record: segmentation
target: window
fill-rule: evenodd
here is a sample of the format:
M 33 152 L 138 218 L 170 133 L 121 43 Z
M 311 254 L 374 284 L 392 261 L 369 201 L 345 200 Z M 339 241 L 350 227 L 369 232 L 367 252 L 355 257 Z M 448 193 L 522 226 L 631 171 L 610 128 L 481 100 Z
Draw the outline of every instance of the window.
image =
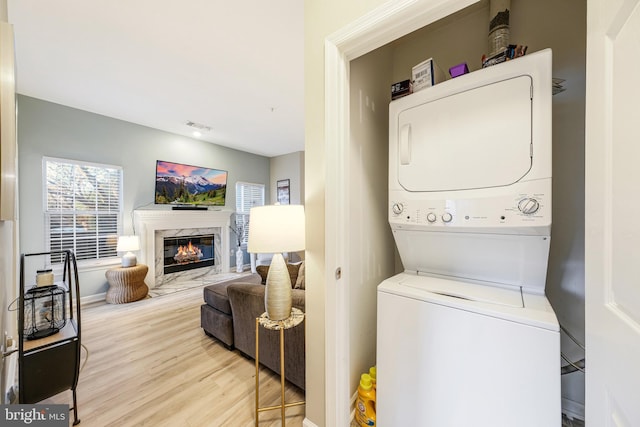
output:
M 251 207 L 264 205 L 265 195 L 265 186 L 261 184 L 238 182 L 236 184 L 236 223 L 235 227 L 242 230 L 241 244 L 245 245 L 248 243 L 249 215 Z
M 117 256 L 116 249 L 118 235 L 121 228 L 122 204 L 122 167 L 103 165 L 62 159 L 44 158 L 43 163 L 45 182 L 45 212 L 47 232 L 47 245 L 50 251 L 72 250 L 78 260 L 100 260 Z M 51 264 L 57 264 L 63 261 L 61 256 L 51 257 Z

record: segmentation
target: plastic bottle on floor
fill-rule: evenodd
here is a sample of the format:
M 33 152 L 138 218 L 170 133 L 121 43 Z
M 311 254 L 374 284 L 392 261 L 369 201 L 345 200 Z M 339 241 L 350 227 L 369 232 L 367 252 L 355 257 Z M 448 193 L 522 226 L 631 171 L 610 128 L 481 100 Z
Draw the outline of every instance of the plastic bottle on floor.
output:
M 369 374 L 372 380 L 373 389 L 376 390 L 376 382 L 377 370 L 376 366 L 370 367 Z
M 367 373 L 361 375 L 360 383 L 358 389 L 358 396 L 356 402 L 355 418 L 358 425 L 362 427 L 371 427 L 376 425 L 375 407 L 376 393 L 373 387 L 372 377 Z

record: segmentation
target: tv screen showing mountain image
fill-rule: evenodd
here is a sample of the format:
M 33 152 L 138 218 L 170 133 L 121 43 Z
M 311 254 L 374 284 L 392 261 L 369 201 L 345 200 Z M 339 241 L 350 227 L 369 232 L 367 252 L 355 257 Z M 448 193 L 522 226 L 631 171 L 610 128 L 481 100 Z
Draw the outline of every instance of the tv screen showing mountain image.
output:
M 157 160 L 156 168 L 155 204 L 217 206 L 224 206 L 226 195 L 227 171 Z

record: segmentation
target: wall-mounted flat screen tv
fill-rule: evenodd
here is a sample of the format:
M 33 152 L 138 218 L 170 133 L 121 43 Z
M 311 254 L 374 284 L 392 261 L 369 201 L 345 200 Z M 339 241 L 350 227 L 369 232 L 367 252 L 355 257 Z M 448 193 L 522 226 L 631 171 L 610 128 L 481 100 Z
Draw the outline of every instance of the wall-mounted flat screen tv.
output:
M 227 178 L 227 171 L 158 160 L 156 165 L 155 204 L 205 206 L 225 206 Z

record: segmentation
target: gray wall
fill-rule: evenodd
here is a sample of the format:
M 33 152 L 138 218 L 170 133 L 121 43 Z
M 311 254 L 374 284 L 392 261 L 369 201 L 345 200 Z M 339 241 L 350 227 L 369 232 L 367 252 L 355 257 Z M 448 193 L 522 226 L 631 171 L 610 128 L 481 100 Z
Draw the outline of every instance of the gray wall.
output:
M 345 181 L 349 189 L 349 202 L 353 207 L 349 214 L 348 240 L 349 264 L 342 269 L 349 282 L 348 338 L 350 343 L 349 356 L 350 390 L 357 390 L 360 379 L 360 375 L 376 364 L 377 287 L 382 281 L 396 273 L 393 252 L 395 244 L 388 221 L 387 212 L 389 182 L 388 177 L 389 151 L 388 125 L 390 93 L 389 77 L 393 66 L 392 57 L 393 51 L 388 45 L 351 61 L 349 73 L 350 83 L 350 140 L 347 158 L 348 168 Z
M 235 210 L 235 182 L 244 181 L 266 184 L 266 200 L 269 200 L 270 178 L 270 158 L 240 151 L 75 109 L 25 96 L 18 96 L 18 132 L 20 236 L 21 251 L 27 253 L 45 251 L 45 225 L 43 212 L 42 173 L 42 157 L 48 156 L 121 166 L 123 170 L 123 233 L 132 234 L 132 210 L 140 208 L 154 208 L 155 160 L 164 160 L 228 170 L 228 190 L 225 210 Z M 81 297 L 106 292 L 107 286 L 103 268 L 80 269 Z
M 277 180 L 290 179 L 290 204 L 304 204 L 304 152 L 300 151 L 271 158 L 270 166 L 271 170 L 271 189 L 270 187 L 271 198 L 270 203 L 268 197 L 265 202 L 273 204 L 277 202 Z

